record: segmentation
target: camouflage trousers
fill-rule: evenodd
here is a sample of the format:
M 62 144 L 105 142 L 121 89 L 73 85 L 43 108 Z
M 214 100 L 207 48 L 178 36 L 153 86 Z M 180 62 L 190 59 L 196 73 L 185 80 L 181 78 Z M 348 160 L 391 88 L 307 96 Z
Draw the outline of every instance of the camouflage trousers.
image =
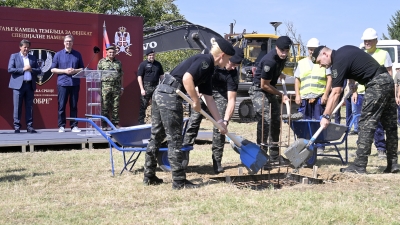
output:
M 267 144 L 270 142 L 279 142 L 280 130 L 280 119 L 281 105 L 278 100 L 276 95 L 265 92 L 260 88 L 255 86 L 251 86 L 249 90 L 249 94 L 253 104 L 254 109 L 256 113 L 257 125 L 257 145 L 262 143 Z M 275 157 L 279 155 L 279 147 L 275 144 L 271 144 L 269 153 L 271 157 Z M 268 141 L 269 136 L 272 138 Z M 271 134 L 269 134 L 269 130 L 271 130 Z
M 368 157 L 371 153 L 371 146 L 374 139 L 374 134 L 379 121 L 382 123 L 383 128 L 386 132 L 386 144 L 387 158 L 388 162 L 393 160 L 397 160 L 398 143 L 397 118 L 397 106 L 395 100 L 394 83 L 392 77 L 387 73 L 382 73 L 384 74 L 376 75 L 374 79 L 367 83 L 364 98 L 362 105 L 361 116 L 359 122 L 359 130 L 356 155 L 357 153 L 357 156 L 354 162 L 357 166 L 367 167 Z
M 101 112 L 102 116 L 104 116 L 108 118 L 113 124 L 118 125 L 119 123 L 119 107 L 121 92 L 121 87 L 120 82 L 102 82 L 101 97 L 102 103 Z M 106 127 L 106 124 L 103 120 L 102 125 Z M 111 119 L 110 116 L 110 110 L 111 112 Z
M 157 86 L 158 85 L 155 85 L 150 82 L 148 82 L 144 81 L 143 84 L 145 91 L 146 92 L 144 96 L 142 95 L 141 94 L 140 103 L 141 101 L 140 108 L 138 122 L 141 124 L 143 124 L 146 116 L 146 110 L 149 104 L 150 99 L 152 99 L 152 96 Z
M 190 118 L 185 135 L 183 143 L 193 145 L 196 137 L 197 137 L 200 126 L 201 121 L 203 117 L 200 113 L 195 111 L 192 108 Z M 224 147 L 225 141 L 225 135 L 222 135 L 216 127 L 213 128 L 212 151 L 212 158 L 217 161 L 221 162 L 223 154 Z M 222 118 L 224 118 L 225 113 L 227 105 L 227 97 L 222 95 L 217 91 L 213 91 L 213 97 L 216 103 L 218 111 Z M 208 109 L 204 102 L 201 99 L 201 106 L 203 110 L 209 113 Z
M 157 156 L 159 153 L 160 146 L 165 138 L 167 138 L 168 146 L 168 158 L 171 168 L 173 180 L 182 180 L 186 179 L 186 172 L 182 165 L 183 158 L 183 154 L 181 150 L 182 144 L 183 109 L 182 98 L 175 93 L 176 89 L 166 84 L 160 84 L 155 91 L 152 98 L 152 121 L 151 136 L 147 148 L 145 157 L 144 174 L 145 177 L 150 177 L 155 176 L 157 164 Z

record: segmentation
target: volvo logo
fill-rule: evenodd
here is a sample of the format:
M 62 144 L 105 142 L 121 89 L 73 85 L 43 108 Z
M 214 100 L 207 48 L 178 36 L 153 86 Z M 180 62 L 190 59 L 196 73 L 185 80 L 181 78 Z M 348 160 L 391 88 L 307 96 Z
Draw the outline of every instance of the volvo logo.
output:
M 153 41 L 152 42 L 146 43 L 143 44 L 143 50 L 147 50 L 148 47 L 153 48 L 153 49 L 157 47 L 157 42 Z

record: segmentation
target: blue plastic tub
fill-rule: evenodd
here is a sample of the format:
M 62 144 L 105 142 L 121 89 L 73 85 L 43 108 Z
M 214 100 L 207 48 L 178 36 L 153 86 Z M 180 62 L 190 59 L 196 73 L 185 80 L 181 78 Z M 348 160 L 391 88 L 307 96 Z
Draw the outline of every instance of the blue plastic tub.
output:
M 118 143 L 122 146 L 127 147 L 146 147 L 150 138 L 151 134 L 151 124 L 143 124 L 145 125 L 141 125 L 124 128 L 116 130 L 113 130 L 109 132 L 110 136 Z
M 316 120 L 299 120 L 297 121 L 292 121 L 292 129 L 297 137 L 298 138 L 311 139 L 311 138 L 316 131 L 320 128 L 320 121 Z M 347 126 L 339 124 L 334 123 L 330 123 L 328 127 L 322 131 L 320 135 L 317 137 L 316 142 L 327 142 L 334 141 L 340 139 L 344 135 L 348 128 Z

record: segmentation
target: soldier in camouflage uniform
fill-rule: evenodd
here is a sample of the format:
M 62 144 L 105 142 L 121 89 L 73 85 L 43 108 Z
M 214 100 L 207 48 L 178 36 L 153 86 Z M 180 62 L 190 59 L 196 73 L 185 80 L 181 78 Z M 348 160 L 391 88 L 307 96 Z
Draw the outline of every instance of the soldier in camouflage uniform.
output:
M 115 46 L 110 46 L 106 48 L 107 54 L 106 58 L 102 58 L 98 63 L 97 70 L 110 71 L 110 74 L 104 73 L 102 74 L 101 83 L 101 94 L 102 104 L 101 115 L 107 117 L 118 129 L 119 125 L 119 105 L 120 97 L 123 93 L 123 74 L 121 61 L 115 58 L 116 51 Z M 107 123 L 102 120 L 102 129 L 107 131 Z M 109 112 L 111 109 L 111 117 L 110 119 Z
M 171 71 L 171 74 L 166 74 L 164 79 L 154 92 L 152 99 L 152 124 L 151 135 L 146 152 L 144 170 L 144 184 L 159 184 L 164 181 L 156 176 L 157 157 L 161 143 L 166 137 L 168 142 L 168 159 L 171 166 L 172 178 L 173 182 L 172 189 L 193 188 L 197 188 L 198 186 L 187 180 L 185 170 L 182 165 L 183 156 L 182 149 L 183 104 L 182 103 L 183 99 L 176 93 L 177 88 L 183 92 L 187 92 L 193 101 L 193 109 L 200 112 L 200 106 L 199 99 L 196 93 L 195 87 L 198 86 L 199 92 L 203 94 L 213 117 L 219 122 L 224 129 L 221 133 L 225 134 L 227 130 L 226 126 L 220 116 L 215 103 L 212 97 L 212 75 L 214 71 L 214 66 L 225 66 L 230 58 L 235 52 L 231 44 L 225 39 L 211 39 L 212 48 L 210 54 L 199 54 L 191 57 L 181 63 Z
M 348 45 L 342 47 L 337 50 L 332 50 L 324 46 L 320 46 L 313 51 L 313 62 L 327 68 L 331 66 L 332 76 L 332 91 L 329 98 L 324 113 L 320 122 L 321 126 L 325 128 L 329 125 L 330 116 L 335 106 L 337 105 L 344 81 L 347 79 L 350 87 L 354 86 L 355 81 L 362 85 L 365 85 L 365 94 L 362 106 L 361 115 L 359 123 L 359 136 L 358 136 L 356 156 L 354 162 L 347 167 L 341 169 L 341 172 L 362 173 L 366 173 L 366 168 L 368 161 L 368 157 L 371 153 L 371 147 L 378 121 L 381 121 L 383 127 L 386 132 L 387 168 L 382 172 L 389 173 L 395 173 L 399 171 L 398 158 L 397 154 L 398 148 L 398 134 L 396 122 L 397 117 L 396 112 L 397 108 L 395 98 L 394 83 L 386 68 L 382 66 L 370 55 L 357 47 Z
M 219 113 L 224 119 L 225 126 L 228 126 L 229 121 L 232 116 L 234 111 L 239 80 L 238 77 L 238 72 L 236 67 L 239 66 L 244 57 L 243 50 L 235 46 L 235 55 L 230 60 L 226 67 L 222 69 L 220 68 L 216 68 L 212 78 L 213 88 L 213 97 L 216 103 Z M 222 135 L 216 127 L 213 128 L 212 151 L 213 169 L 216 174 L 224 172 L 224 170 L 221 164 L 225 140 L 225 135 Z M 197 137 L 203 115 L 193 110 L 192 109 L 190 118 L 183 142 L 184 144 L 193 146 L 196 137 Z M 201 102 L 202 109 L 206 111 L 207 107 L 203 101 Z
M 272 142 L 279 143 L 280 129 L 280 109 L 281 105 L 277 99 L 277 95 L 282 96 L 282 102 L 285 102 L 289 100 L 288 96 L 283 94 L 275 88 L 279 78 L 283 80 L 286 76 L 282 74 L 289 52 L 292 42 L 288 36 L 280 36 L 276 42 L 276 47 L 265 55 L 261 60 L 257 66 L 252 85 L 249 90 L 249 94 L 251 98 L 258 122 L 257 125 L 257 144 L 263 144 L 267 143 L 269 135 L 272 137 Z M 278 144 L 269 144 L 270 150 L 270 162 L 277 162 L 280 164 L 287 164 L 290 162 L 281 156 L 280 156 Z M 269 134 L 269 130 L 271 130 L 271 134 Z
M 147 60 L 144 61 L 139 65 L 137 77 L 138 82 L 141 92 L 141 102 L 138 121 L 140 125 L 145 123 L 146 111 L 153 94 L 159 82 L 160 78 L 162 79 L 164 72 L 161 63 L 155 60 L 155 50 L 150 48 L 146 50 Z

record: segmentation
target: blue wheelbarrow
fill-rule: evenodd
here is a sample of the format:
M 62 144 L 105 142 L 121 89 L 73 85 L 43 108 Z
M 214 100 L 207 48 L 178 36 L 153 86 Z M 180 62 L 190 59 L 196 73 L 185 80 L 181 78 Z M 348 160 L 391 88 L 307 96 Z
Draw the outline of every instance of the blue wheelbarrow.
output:
M 340 158 L 343 165 L 347 164 L 348 160 L 348 147 L 347 138 L 350 128 L 344 125 L 334 123 L 330 123 L 328 127 L 321 132 L 314 142 L 309 148 L 312 149 L 312 153 L 310 157 L 305 161 L 306 167 L 313 167 L 317 160 L 317 156 L 336 157 Z M 291 122 L 291 127 L 295 135 L 295 139 L 301 138 L 309 140 L 320 127 L 320 120 L 298 120 Z M 316 149 L 320 146 L 334 146 L 337 154 L 318 154 Z M 345 157 L 344 160 L 337 146 L 343 144 L 344 142 L 344 149 Z
M 126 170 L 131 171 L 143 151 L 146 151 L 148 142 L 151 135 L 151 124 L 140 125 L 117 129 L 108 118 L 100 115 L 92 115 L 86 114 L 86 118 L 67 118 L 68 120 L 72 120 L 89 123 L 108 141 L 110 148 L 110 158 L 112 174 L 114 177 L 114 168 L 113 153 L 112 149 L 114 148 L 122 152 L 124 166 L 120 173 L 121 175 Z M 171 171 L 171 167 L 168 160 L 168 147 L 163 147 L 159 149 L 157 161 L 161 169 L 167 172 Z M 181 148 L 183 155 L 182 167 L 186 168 L 189 162 L 189 151 L 194 148 L 191 146 L 186 146 Z M 89 118 L 95 118 L 103 120 L 111 127 L 111 131 L 104 132 L 95 122 Z M 184 120 L 184 127 L 187 123 L 187 119 Z M 130 168 L 128 169 L 129 164 Z

